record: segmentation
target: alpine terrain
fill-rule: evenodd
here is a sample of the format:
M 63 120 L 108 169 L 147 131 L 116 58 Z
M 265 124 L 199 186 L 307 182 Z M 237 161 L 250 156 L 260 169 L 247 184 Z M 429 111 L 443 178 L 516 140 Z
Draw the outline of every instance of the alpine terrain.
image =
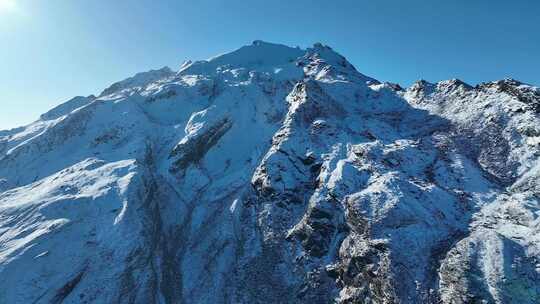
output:
M 540 89 L 511 79 L 471 86 L 457 79 L 433 83 L 419 81 L 406 90 L 393 83 L 382 83 L 358 72 L 345 58 L 321 43 L 305 50 L 255 40 L 253 44 L 207 60 L 184 63 L 177 72 L 167 68 L 141 73 L 108 87 L 99 96 L 77 97 L 42 115 L 34 124 L 0 132 L 0 303 L 491 303 L 540 303 Z

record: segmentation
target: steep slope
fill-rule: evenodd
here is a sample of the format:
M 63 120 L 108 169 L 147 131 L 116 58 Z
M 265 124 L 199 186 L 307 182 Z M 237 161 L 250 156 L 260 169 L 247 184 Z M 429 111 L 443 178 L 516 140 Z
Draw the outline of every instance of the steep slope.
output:
M 167 68 L 135 75 L 104 90 L 99 96 L 78 97 L 43 115 L 35 124 L 0 133 L 0 303 L 460 303 L 536 303 L 540 301 L 539 220 L 540 90 L 509 79 L 472 87 L 455 79 L 433 85 L 422 80 L 407 90 L 361 75 L 346 59 L 320 43 L 306 50 L 257 41 L 232 52 L 203 61 L 185 62 L 177 73 Z
M 449 135 L 458 146 L 459 150 L 477 163 L 486 177 L 500 187 L 496 197 L 490 204 L 483 205 L 474 215 L 467 236 L 459 241 L 443 260 L 440 272 L 442 298 L 447 302 L 472 302 L 482 300 L 494 303 L 535 303 L 539 301 L 538 291 L 540 279 L 538 235 L 538 200 L 540 196 L 538 185 L 540 170 L 538 159 L 540 152 L 540 123 L 538 105 L 540 98 L 540 90 L 510 79 L 482 84 L 474 88 L 458 80 L 442 82 L 435 85 L 424 83 L 416 83 L 405 95 L 411 103 L 432 113 L 447 118 L 453 122 Z

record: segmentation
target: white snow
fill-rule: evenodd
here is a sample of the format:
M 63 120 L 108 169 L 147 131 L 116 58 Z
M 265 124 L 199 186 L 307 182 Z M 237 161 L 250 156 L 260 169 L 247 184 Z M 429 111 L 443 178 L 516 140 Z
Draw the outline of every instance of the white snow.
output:
M 347 60 L 327 46 L 317 44 L 306 50 L 258 41 L 232 52 L 201 61 L 186 61 L 177 73 L 167 68 L 141 73 L 112 85 L 97 97 L 78 97 L 50 111 L 30 125 L 0 133 L 0 303 L 174 303 L 179 302 L 218 303 L 362 301 L 428 303 L 437 296 L 445 303 L 467 303 L 472 295 L 498 303 L 534 303 L 540 301 L 538 265 L 540 258 L 540 211 L 538 201 L 540 169 L 540 118 L 531 106 L 514 94 L 532 94 L 538 89 L 508 80 L 474 88 L 455 79 L 432 84 L 420 81 L 405 91 L 390 83 L 381 83 L 358 72 Z M 337 280 L 324 273 L 338 268 Z M 519 91 L 505 91 L 506 84 Z

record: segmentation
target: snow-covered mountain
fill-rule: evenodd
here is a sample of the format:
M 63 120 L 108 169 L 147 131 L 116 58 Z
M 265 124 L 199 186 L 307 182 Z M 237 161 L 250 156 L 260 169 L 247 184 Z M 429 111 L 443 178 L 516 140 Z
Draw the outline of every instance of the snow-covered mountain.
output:
M 405 91 L 397 84 L 383 83 L 359 73 L 345 58 L 321 43 L 306 50 L 258 41 L 234 51 L 208 60 L 184 63 L 177 73 L 168 68 L 141 73 L 112 85 L 98 96 L 77 97 L 50 111 L 28 126 L 0 132 L 0 303 L 487 303 L 540 303 L 540 89 L 510 79 L 473 86 L 454 79 L 433 84 L 421 80 Z

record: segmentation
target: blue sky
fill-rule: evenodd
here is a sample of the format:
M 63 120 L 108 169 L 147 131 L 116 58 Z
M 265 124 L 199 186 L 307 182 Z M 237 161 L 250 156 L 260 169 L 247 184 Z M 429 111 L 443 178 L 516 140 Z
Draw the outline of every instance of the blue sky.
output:
M 258 39 L 296 46 L 307 47 L 319 41 L 332 47 L 346 57 L 363 73 L 383 81 L 397 82 L 405 86 L 421 78 L 431 81 L 459 78 L 472 84 L 510 77 L 540 86 L 540 0 L 461 0 L 445 1 L 441 0 L 331 1 L 304 0 L 272 1 L 200 0 L 196 1 L 124 0 L 105 1 L 31 0 L 0 0 L 0 130 L 31 122 L 48 109 L 76 95 L 86 95 L 98 93 L 113 82 L 123 79 L 137 72 L 168 66 L 176 70 L 185 59 L 203 59 L 232 50 Z

